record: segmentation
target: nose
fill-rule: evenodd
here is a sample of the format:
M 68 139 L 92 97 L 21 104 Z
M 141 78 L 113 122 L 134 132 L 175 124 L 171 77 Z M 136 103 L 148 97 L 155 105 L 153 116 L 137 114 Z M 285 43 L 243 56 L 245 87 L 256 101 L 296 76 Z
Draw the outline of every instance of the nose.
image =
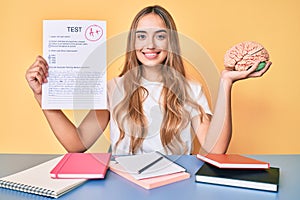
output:
M 147 41 L 146 48 L 149 49 L 154 49 L 155 47 L 155 42 L 153 37 L 149 37 Z

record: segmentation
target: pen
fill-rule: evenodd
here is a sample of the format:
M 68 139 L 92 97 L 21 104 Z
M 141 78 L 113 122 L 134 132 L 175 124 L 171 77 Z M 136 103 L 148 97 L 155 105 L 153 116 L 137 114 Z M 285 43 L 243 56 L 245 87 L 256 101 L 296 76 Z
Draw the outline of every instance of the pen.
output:
M 161 156 L 155 160 L 141 169 L 139 171 L 138 169 L 138 174 L 142 173 L 144 171 L 149 168 L 162 159 L 163 159 L 163 156 Z

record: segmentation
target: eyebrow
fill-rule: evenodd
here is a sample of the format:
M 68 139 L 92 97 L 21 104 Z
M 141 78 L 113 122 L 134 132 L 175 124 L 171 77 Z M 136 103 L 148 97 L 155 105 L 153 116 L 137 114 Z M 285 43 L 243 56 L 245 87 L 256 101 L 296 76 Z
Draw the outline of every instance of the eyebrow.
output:
M 161 29 L 154 32 L 157 33 L 161 33 L 162 32 L 167 33 L 167 31 L 163 29 Z M 147 33 L 147 31 L 141 30 L 138 30 L 134 33 L 138 34 L 136 33 Z

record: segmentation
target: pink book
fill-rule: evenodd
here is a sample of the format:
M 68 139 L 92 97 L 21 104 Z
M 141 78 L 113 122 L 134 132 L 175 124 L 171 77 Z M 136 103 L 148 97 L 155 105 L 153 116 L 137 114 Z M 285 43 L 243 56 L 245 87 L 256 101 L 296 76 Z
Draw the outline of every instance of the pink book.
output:
M 266 169 L 270 168 L 270 164 L 267 162 L 250 158 L 242 155 L 236 154 L 209 154 L 205 155 L 197 154 L 197 158 L 205 162 L 213 165 L 220 168 L 232 168 L 243 169 L 241 168 L 248 169 Z
M 169 184 L 184 180 L 190 178 L 190 174 L 186 172 L 179 172 L 171 174 L 156 177 L 141 179 L 136 179 L 130 175 L 131 174 L 127 172 L 119 165 L 121 164 L 117 164 L 112 161 L 110 164 L 110 170 L 124 178 L 146 189 L 151 189 L 155 188 Z
M 111 155 L 110 153 L 67 153 L 51 171 L 50 174 L 52 178 L 65 179 L 79 178 L 88 179 L 104 179 L 108 168 Z

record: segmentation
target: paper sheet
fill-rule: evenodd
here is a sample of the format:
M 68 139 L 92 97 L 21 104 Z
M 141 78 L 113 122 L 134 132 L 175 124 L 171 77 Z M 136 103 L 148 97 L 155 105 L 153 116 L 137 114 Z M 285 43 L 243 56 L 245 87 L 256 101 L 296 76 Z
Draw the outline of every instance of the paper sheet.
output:
M 47 60 L 49 67 L 49 72 L 48 83 L 43 84 L 42 92 L 42 109 L 107 109 L 106 86 L 106 22 L 93 20 L 43 20 L 43 57 Z

